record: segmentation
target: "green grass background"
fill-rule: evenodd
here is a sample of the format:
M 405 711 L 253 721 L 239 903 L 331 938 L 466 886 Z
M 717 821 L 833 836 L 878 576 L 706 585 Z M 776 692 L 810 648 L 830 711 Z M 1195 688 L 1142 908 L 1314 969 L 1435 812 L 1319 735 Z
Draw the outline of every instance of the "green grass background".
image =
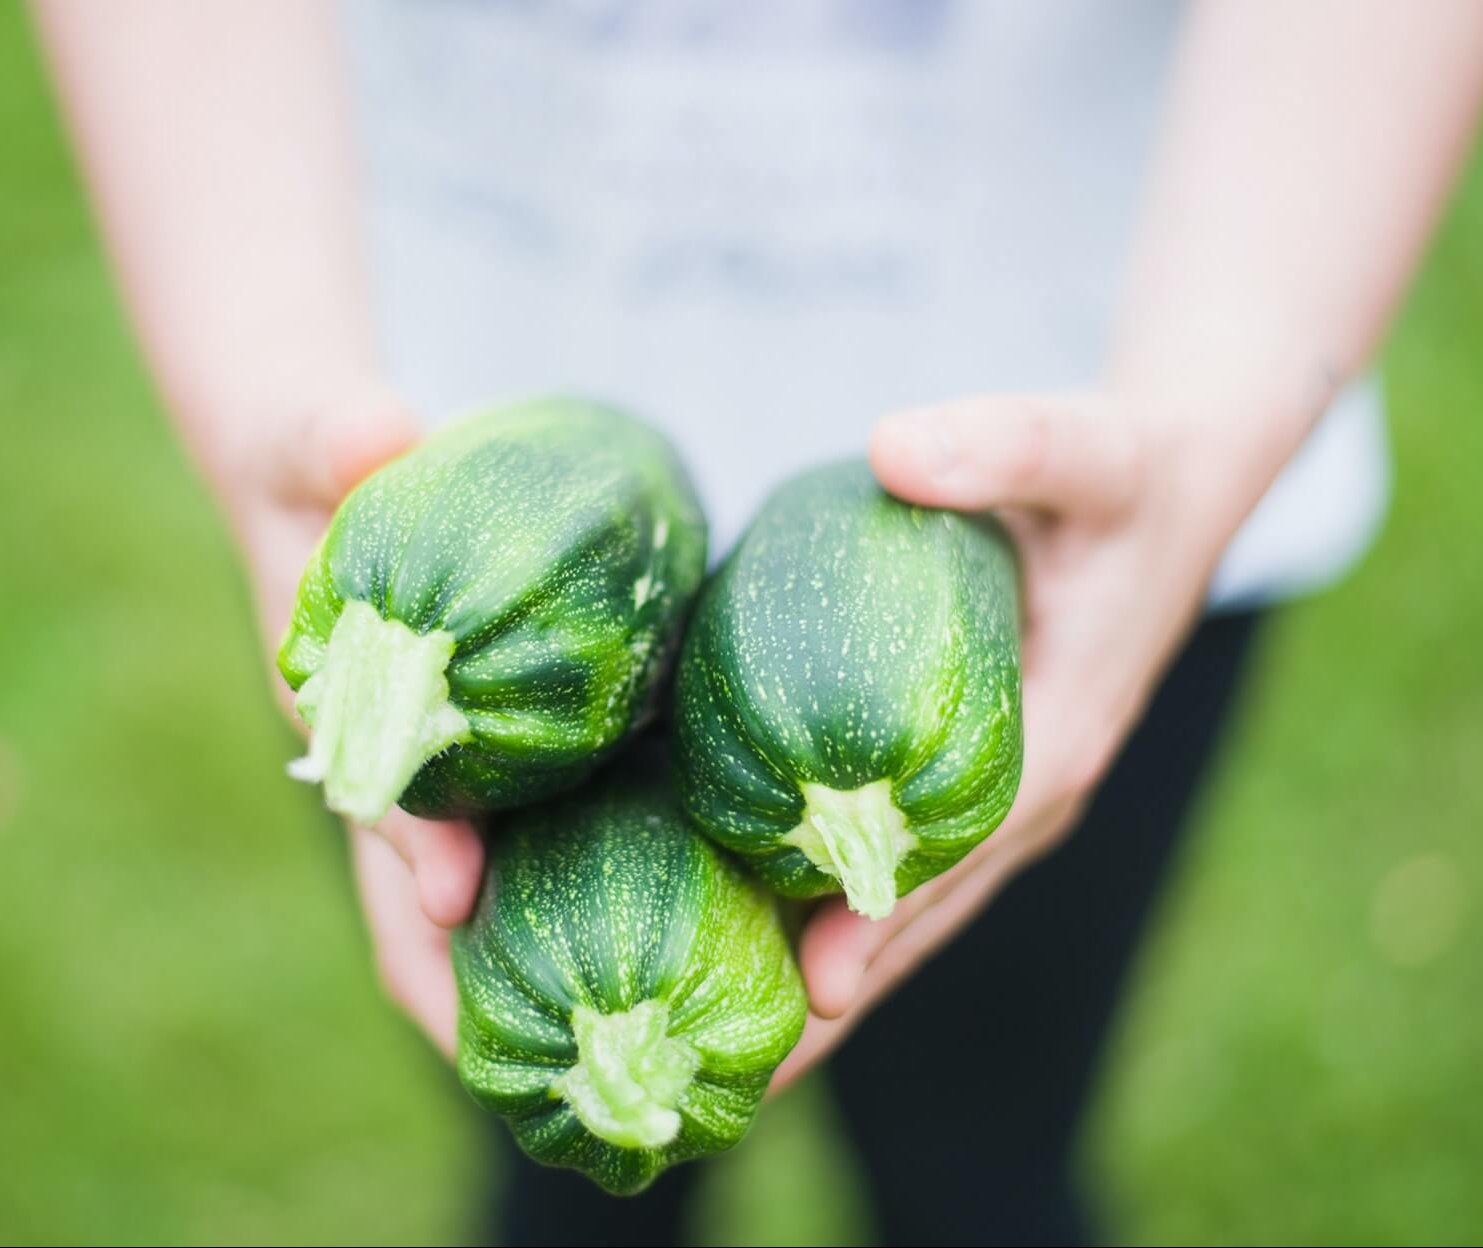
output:
M 0 997 L 0 1240 L 8 1242 L 462 1242 L 477 1234 L 477 1214 L 498 1186 L 477 1113 L 376 991 L 337 835 L 310 792 L 281 778 L 295 741 L 270 704 L 244 589 L 223 529 L 170 437 L 128 341 L 17 5 L 0 5 Z M 1483 265 L 1483 169 L 1474 167 L 1385 356 L 1399 474 L 1392 522 L 1368 564 L 1342 588 L 1291 609 L 1269 640 L 1258 682 L 1142 963 L 1087 1138 L 1086 1165 L 1119 1237 L 1131 1242 L 1464 1242 L 1483 1234 Z M 806 1087 L 769 1108 L 756 1132 L 715 1173 L 695 1231 L 704 1242 L 839 1242 L 864 1234 L 847 1153 L 815 1091 Z

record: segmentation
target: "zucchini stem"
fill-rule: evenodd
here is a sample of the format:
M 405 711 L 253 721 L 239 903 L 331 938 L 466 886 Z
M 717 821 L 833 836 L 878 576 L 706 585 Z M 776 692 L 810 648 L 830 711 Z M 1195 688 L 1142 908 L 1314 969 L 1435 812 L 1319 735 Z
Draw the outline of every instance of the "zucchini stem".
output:
M 350 599 L 332 630 L 321 667 L 300 688 L 294 707 L 311 729 L 309 753 L 289 764 L 289 775 L 308 782 L 324 784 L 326 804 L 361 827 L 380 821 L 427 760 L 470 735 L 468 719 L 450 703 L 446 671 L 456 640 L 443 630 L 420 635 L 398 620 L 383 619 L 369 603 Z
M 893 911 L 896 900 L 896 873 L 901 860 L 917 845 L 917 838 L 906 829 L 904 814 L 893 804 L 890 779 L 883 779 L 847 792 L 808 782 L 800 786 L 806 802 L 802 822 L 782 840 L 800 849 L 819 870 L 841 881 L 849 908 L 871 919 L 885 918 Z
M 699 1066 L 699 1057 L 687 1044 L 668 1035 L 669 1013 L 667 1003 L 651 998 L 626 1011 L 604 1014 L 584 1005 L 575 1006 L 571 1021 L 578 1048 L 578 1061 L 551 1084 L 552 1095 L 566 1101 L 589 1132 L 622 1148 L 655 1149 L 670 1143 L 678 1135 L 682 1122 L 676 1106 Z

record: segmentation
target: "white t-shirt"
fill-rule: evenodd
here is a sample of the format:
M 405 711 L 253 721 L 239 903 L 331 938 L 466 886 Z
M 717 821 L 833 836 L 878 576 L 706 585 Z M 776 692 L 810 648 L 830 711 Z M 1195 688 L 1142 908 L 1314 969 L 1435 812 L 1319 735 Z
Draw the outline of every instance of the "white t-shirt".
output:
M 370 197 L 379 312 L 396 379 L 423 410 L 444 414 L 491 397 L 568 390 L 617 401 L 669 432 L 690 466 L 712 522 L 714 552 L 722 555 L 773 484 L 814 462 L 862 453 L 872 422 L 892 408 L 981 392 L 1062 389 L 1095 381 L 1116 297 L 1181 6 L 1164 2 L 928 0 L 355 0 L 348 8 Z M 1345 392 L 1234 540 L 1211 591 L 1220 606 L 1279 597 L 1333 580 L 1365 549 L 1385 510 L 1388 470 L 1379 390 L 1368 382 Z

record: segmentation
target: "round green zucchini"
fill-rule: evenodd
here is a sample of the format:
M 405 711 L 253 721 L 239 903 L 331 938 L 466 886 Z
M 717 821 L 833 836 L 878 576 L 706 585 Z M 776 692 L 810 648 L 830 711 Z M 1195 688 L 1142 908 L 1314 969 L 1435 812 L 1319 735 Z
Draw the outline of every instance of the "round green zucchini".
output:
M 633 1194 L 672 1164 L 730 1147 L 748 1130 L 773 1071 L 800 1036 L 806 1009 L 801 982 L 772 898 L 686 821 L 669 778 L 632 753 L 582 791 L 502 818 L 492 838 L 485 884 L 473 919 L 452 936 L 452 953 L 460 1005 L 457 1071 L 476 1101 L 506 1117 L 519 1146 L 541 1163 L 581 1170 L 612 1193 Z
M 659 435 L 626 415 L 594 403 L 557 397 L 499 405 L 466 417 L 369 477 L 345 499 L 303 576 L 278 663 L 311 730 L 309 753 L 289 768 L 299 778 L 324 784 L 327 804 L 361 824 L 375 823 L 395 801 L 414 814 L 444 817 L 506 807 L 547 796 L 579 781 L 642 721 L 705 565 L 706 529 L 693 489 L 671 448 Z
M 848 462 L 808 472 L 777 489 L 702 595 L 682 651 L 676 690 L 680 783 L 688 813 L 718 842 L 744 856 L 763 878 L 785 895 L 807 897 L 843 890 L 852 909 L 876 919 L 890 913 L 897 898 L 954 864 L 996 827 L 1010 808 L 1019 781 L 1022 753 L 1016 562 L 1008 539 L 993 520 L 907 505 L 882 491 L 864 462 Z

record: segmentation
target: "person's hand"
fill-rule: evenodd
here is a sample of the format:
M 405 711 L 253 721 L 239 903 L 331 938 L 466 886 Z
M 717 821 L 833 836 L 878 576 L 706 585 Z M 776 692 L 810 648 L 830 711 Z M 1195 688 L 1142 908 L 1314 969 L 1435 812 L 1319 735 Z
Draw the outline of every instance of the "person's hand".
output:
M 335 396 L 277 424 L 232 423 L 243 431 L 239 447 L 212 448 L 207 461 L 224 466 L 213 473 L 246 556 L 269 655 L 271 678 L 284 708 L 292 715 L 292 694 L 276 669 L 272 657 L 287 625 L 300 576 L 340 500 L 362 478 L 415 443 L 418 429 L 408 412 L 380 386 L 359 383 L 338 389 Z M 482 869 L 482 846 L 469 823 L 424 821 L 395 808 L 373 830 L 350 828 L 355 870 L 380 976 L 389 995 L 411 1015 L 445 1053 L 452 1055 L 455 1036 L 455 996 L 447 945 L 447 930 L 465 920 L 473 907 Z
M 850 912 L 837 897 L 812 913 L 803 931 L 799 958 L 812 1009 L 803 1039 L 775 1077 L 775 1089 L 792 1081 L 833 1049 L 871 1008 L 978 913 L 1010 876 L 1059 843 L 1110 763 L 1193 620 L 1221 550 L 1275 472 L 1274 458 L 1237 445 L 1259 422 L 1248 412 L 1244 421 L 1109 395 L 976 398 L 888 415 L 875 429 L 870 450 L 873 469 L 887 490 L 912 502 L 964 511 L 995 509 L 1010 529 L 1020 556 L 1023 582 L 1024 771 L 1017 797 L 1007 820 L 960 864 L 901 899 L 890 918 L 874 923 Z

